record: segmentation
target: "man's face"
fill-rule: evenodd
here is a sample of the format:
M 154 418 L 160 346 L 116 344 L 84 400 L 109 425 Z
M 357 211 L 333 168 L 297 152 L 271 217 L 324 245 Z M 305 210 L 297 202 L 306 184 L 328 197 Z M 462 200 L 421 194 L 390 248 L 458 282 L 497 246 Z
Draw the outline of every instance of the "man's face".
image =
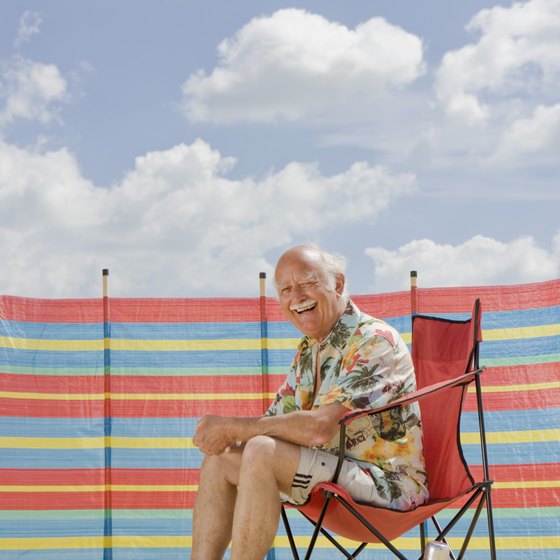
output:
M 275 278 L 279 296 L 279 302 L 284 313 L 294 326 L 305 335 L 321 341 L 328 335 L 344 310 L 344 303 L 341 296 L 344 286 L 344 279 L 342 275 L 335 282 L 324 272 L 316 255 L 303 252 L 288 252 L 281 257 L 276 268 Z

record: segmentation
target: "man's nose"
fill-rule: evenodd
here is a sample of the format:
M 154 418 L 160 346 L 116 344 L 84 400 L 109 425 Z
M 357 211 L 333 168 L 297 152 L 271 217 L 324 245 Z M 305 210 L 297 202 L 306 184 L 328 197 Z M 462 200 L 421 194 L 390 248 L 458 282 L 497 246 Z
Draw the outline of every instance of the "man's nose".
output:
M 307 296 L 305 290 L 302 286 L 296 285 L 293 290 L 293 296 L 296 300 L 300 301 L 304 300 Z

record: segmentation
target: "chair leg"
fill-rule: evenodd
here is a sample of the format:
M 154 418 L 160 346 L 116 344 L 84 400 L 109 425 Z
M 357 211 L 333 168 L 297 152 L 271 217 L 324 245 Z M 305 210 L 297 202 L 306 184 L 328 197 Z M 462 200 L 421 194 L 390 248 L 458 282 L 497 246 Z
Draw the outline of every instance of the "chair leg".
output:
M 282 519 L 290 545 L 291 550 L 294 560 L 299 560 L 299 556 L 291 528 L 289 524 L 288 518 L 284 507 L 282 505 L 281 509 L 281 513 Z
M 423 556 L 426 546 L 427 528 L 427 524 L 428 523 L 424 522 L 420 524 L 420 548 Z
M 497 560 L 495 537 L 494 525 L 493 518 L 493 511 L 491 499 L 491 486 L 488 486 L 486 490 L 486 496 L 487 518 L 489 537 L 489 543 L 491 556 L 491 560 Z

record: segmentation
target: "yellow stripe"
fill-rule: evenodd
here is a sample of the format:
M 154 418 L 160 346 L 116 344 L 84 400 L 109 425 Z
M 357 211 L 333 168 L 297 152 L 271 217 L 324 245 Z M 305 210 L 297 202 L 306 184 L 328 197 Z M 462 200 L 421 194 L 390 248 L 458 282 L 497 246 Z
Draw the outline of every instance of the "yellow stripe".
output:
M 131 449 L 191 449 L 195 448 L 190 437 L 162 437 L 156 438 L 111 436 L 106 438 L 102 436 L 98 437 L 69 438 L 29 437 L 7 437 L 0 437 L 0 448 L 37 449 L 99 449 L 109 446 L 114 448 Z M 560 429 L 551 429 L 547 430 L 527 430 L 515 432 L 511 431 L 503 432 L 488 432 L 486 436 L 488 444 L 541 442 L 558 441 L 560 437 Z M 461 439 L 464 444 L 477 444 L 480 440 L 479 434 L 475 432 L 462 432 Z
M 221 400 L 253 400 L 270 399 L 274 398 L 275 393 L 269 393 L 265 394 L 259 393 L 147 393 L 108 393 L 107 396 L 114 400 L 186 400 L 190 401 Z M 106 393 L 67 394 L 53 393 L 40 393 L 0 391 L 0 398 L 24 399 L 37 400 L 57 400 L 72 401 L 76 400 L 95 401 L 100 401 L 105 399 Z
M 553 441 L 558 441 L 560 438 L 560 429 L 550 429 L 546 430 L 528 430 L 500 432 L 486 432 L 486 439 L 489 444 L 514 443 L 542 442 Z M 461 441 L 465 444 L 473 444 L 480 443 L 480 435 L 476 432 L 466 432 L 461 434 Z
M 199 485 L 120 485 L 114 484 L 112 485 L 0 485 L 0 492 L 34 493 L 35 492 L 102 492 L 109 490 L 117 492 L 196 492 Z M 560 481 L 556 480 L 537 480 L 535 481 L 515 481 L 503 482 L 497 481 L 493 483 L 493 489 L 499 489 L 540 488 L 560 488 Z
M 560 548 L 560 536 L 518 536 L 516 537 L 496 537 L 496 543 L 498 550 L 515 550 L 520 549 L 539 550 Z M 395 548 L 402 550 L 418 550 L 419 538 L 407 537 L 400 537 L 391 542 L 397 547 Z M 469 545 L 469 549 L 474 550 L 489 550 L 488 538 L 483 537 L 472 537 Z M 289 548 L 289 542 L 287 537 L 276 537 L 274 541 L 274 546 L 282 548 Z M 296 546 L 305 548 L 309 541 L 308 537 L 295 536 Z M 463 541 L 459 538 L 449 538 L 448 541 L 451 547 L 456 550 L 460 548 Z M 330 548 L 332 547 L 325 537 L 319 537 L 316 546 L 320 548 Z M 385 550 L 384 546 L 380 544 L 371 544 L 366 548 L 374 550 Z M 350 547 L 356 543 L 347 539 L 340 539 L 339 542 L 346 547 Z
M 191 547 L 192 541 L 191 536 L 117 536 L 109 537 L 105 540 L 102 536 L 70 537 L 0 538 L 0 550 L 42 550 L 65 549 L 102 548 L 106 544 L 113 548 L 131 548 L 135 549 L 156 548 L 176 548 L 187 549 Z M 498 550 L 548 550 L 560 548 L 560 536 L 518 536 L 516 537 L 499 537 L 495 539 Z M 393 543 L 399 550 L 418 550 L 418 538 L 407 537 L 396 539 Z M 488 550 L 488 540 L 483 537 L 473 537 L 470 542 L 469 549 L 474 550 Z M 274 542 L 274 546 L 281 548 L 289 548 L 288 537 L 277 537 Z M 323 537 L 319 537 L 316 547 L 330 549 L 334 547 Z M 295 536 L 297 547 L 303 547 L 309 542 L 309 538 Z M 448 540 L 454 549 L 458 549 L 462 541 L 456 538 L 452 538 Z M 346 539 L 340 539 L 342 546 L 352 546 L 353 542 Z M 385 549 L 382 545 L 374 544 L 367 547 L 373 549 Z
M 483 330 L 483 341 L 490 341 L 524 339 L 541 337 L 556 336 L 560 335 L 560 324 L 553 324 L 551 325 L 543 325 L 526 327 L 503 328 L 499 329 Z
M 494 482 L 493 487 L 499 489 L 506 489 L 529 488 L 556 488 L 560 487 L 560 481 L 556 480 L 550 481 L 532 480 L 534 481 L 521 481 L 499 482 Z
M 556 389 L 560 388 L 560 382 L 543 382 L 543 383 L 511 385 L 495 386 L 482 386 L 483 393 L 515 392 L 518 392 L 532 390 L 541 390 Z M 471 386 L 468 390 L 470 394 L 475 392 L 475 387 Z
M 9 486 L 5 485 L 0 487 L 0 492 L 25 492 L 29 493 L 38 492 L 102 492 L 109 490 L 116 492 L 127 492 L 131 491 L 138 492 L 154 492 L 158 491 L 173 492 L 194 492 L 198 489 L 198 485 L 71 485 L 17 485 Z
M 35 339 L 8 337 L 0 337 L 0 347 L 25 350 L 44 351 L 100 351 L 106 348 L 123 351 L 201 351 L 238 350 L 261 350 L 261 339 L 212 339 L 190 340 L 149 340 L 127 339 L 71 340 Z M 295 349 L 299 339 L 266 339 L 265 344 L 272 349 Z

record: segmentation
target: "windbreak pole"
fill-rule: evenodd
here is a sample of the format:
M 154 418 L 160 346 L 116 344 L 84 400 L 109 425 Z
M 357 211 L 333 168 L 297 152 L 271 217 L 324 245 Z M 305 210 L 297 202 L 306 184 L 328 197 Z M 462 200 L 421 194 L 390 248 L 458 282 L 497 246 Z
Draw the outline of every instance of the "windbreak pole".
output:
M 103 331 L 104 341 L 103 345 L 104 369 L 104 458 L 105 478 L 104 501 L 104 551 L 103 560 L 112 560 L 112 467 L 111 444 L 112 427 L 111 420 L 111 365 L 110 342 L 111 335 L 110 330 L 110 305 L 108 285 L 109 273 L 108 269 L 102 269 L 103 289 Z
M 261 361 L 261 377 L 262 381 L 261 385 L 263 409 L 263 414 L 268 409 L 269 403 L 268 395 L 270 390 L 269 385 L 269 371 L 268 348 L 268 324 L 267 311 L 266 288 L 266 272 L 260 272 L 259 278 L 260 327 Z

